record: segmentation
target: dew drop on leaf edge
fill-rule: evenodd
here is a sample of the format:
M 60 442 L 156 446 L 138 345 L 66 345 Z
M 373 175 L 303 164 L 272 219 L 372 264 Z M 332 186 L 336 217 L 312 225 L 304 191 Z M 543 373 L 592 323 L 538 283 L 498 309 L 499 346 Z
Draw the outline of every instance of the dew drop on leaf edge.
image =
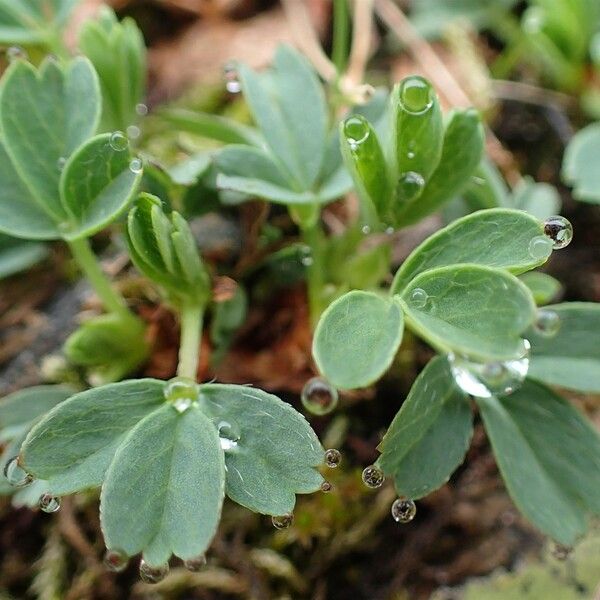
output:
M 146 116 L 148 113 L 148 107 L 146 104 L 142 103 L 138 103 L 135 108 L 136 114 L 139 116 Z
M 391 514 L 393 519 L 398 523 L 405 524 L 410 522 L 415 518 L 417 508 L 413 500 L 398 498 L 393 503 L 391 507 Z
M 240 440 L 240 435 L 236 428 L 230 423 L 226 421 L 222 421 L 217 425 L 222 450 L 226 452 L 230 452 L 236 449 Z
M 375 465 L 370 465 L 363 470 L 362 475 L 363 484 L 372 489 L 380 488 L 383 484 L 385 480 L 385 476 L 381 468 Z
M 401 174 L 398 180 L 396 190 L 396 194 L 399 202 L 408 202 L 416 198 L 421 193 L 425 186 L 425 181 L 423 177 L 420 173 L 413 171 L 408 171 Z
M 132 173 L 137 174 L 141 173 L 143 169 L 143 161 L 139 158 L 133 158 L 130 163 L 129 168 Z
M 332 484 L 330 482 L 326 481 L 325 481 L 321 484 L 320 489 L 323 493 L 327 493 L 331 491 L 333 488 Z
M 433 104 L 433 92 L 430 84 L 423 78 L 419 76 L 410 76 L 403 80 L 400 85 L 400 99 L 405 110 L 410 113 L 415 114 L 421 114 L 427 111 Z
M 301 401 L 305 409 L 311 413 L 320 416 L 330 413 L 335 409 L 339 401 L 339 395 L 337 389 L 333 386 L 323 377 L 313 377 L 308 380 L 303 387 L 301 394 Z
M 546 235 L 540 235 L 531 239 L 528 249 L 530 256 L 535 260 L 545 260 L 552 254 L 553 244 L 551 240 Z
M 272 523 L 275 528 L 280 530 L 289 528 L 293 524 L 294 517 L 292 513 L 288 513 L 288 514 L 276 516 L 272 516 Z
M 325 451 L 324 460 L 326 466 L 330 468 L 336 468 L 340 465 L 342 460 L 342 456 L 338 449 L 329 449 Z
M 10 46 L 6 51 L 6 56 L 9 63 L 11 63 L 17 60 L 28 60 L 29 58 L 27 51 L 23 48 L 18 46 Z
M 202 568 L 206 566 L 207 562 L 206 556 L 203 554 L 196 557 L 184 560 L 184 567 L 189 571 L 194 572 L 199 572 Z
M 126 135 L 121 131 L 116 131 L 111 134 L 109 142 L 112 149 L 117 152 L 121 152 L 127 150 L 129 146 L 129 141 Z
M 103 563 L 107 570 L 118 573 L 123 571 L 127 567 L 129 558 L 126 553 L 120 550 L 107 550 L 103 559 Z
M 561 324 L 560 317 L 557 312 L 546 308 L 540 308 L 538 310 L 534 326 L 536 332 L 541 335 L 547 337 L 554 337 L 559 331 Z
M 554 558 L 560 561 L 564 561 L 567 560 L 573 551 L 573 547 L 569 546 L 555 542 L 551 548 L 551 553 Z
M 420 309 L 424 308 L 427 304 L 429 297 L 426 291 L 421 288 L 415 288 L 410 295 L 409 301 L 411 306 L 415 309 Z
M 242 88 L 239 79 L 238 72 L 237 68 L 235 64 L 231 62 L 226 64 L 223 68 L 223 78 L 225 83 L 225 87 L 228 92 L 232 94 L 236 94 L 240 92 Z
M 191 379 L 183 377 L 176 377 L 166 382 L 163 390 L 163 394 L 167 402 L 171 402 L 177 412 L 182 413 L 191 407 L 193 403 L 197 401 L 198 397 L 198 387 L 195 381 Z
M 33 482 L 33 477 L 22 468 L 19 464 L 17 455 L 6 462 L 4 466 L 3 473 L 4 476 L 10 485 L 16 488 L 22 488 L 27 486 Z
M 47 493 L 40 496 L 38 504 L 41 510 L 46 513 L 53 513 L 57 512 L 60 508 L 60 498 L 59 498 Z
M 551 216 L 544 221 L 544 234 L 551 242 L 554 249 L 562 249 L 569 245 L 573 237 L 573 228 L 570 222 L 565 218 L 561 216 Z
M 343 132 L 350 146 L 351 150 L 355 151 L 370 137 L 370 127 L 368 121 L 362 115 L 353 115 L 346 119 L 343 124 Z
M 140 578 L 144 583 L 153 584 L 159 583 L 161 581 L 169 574 L 169 565 L 165 564 L 157 566 L 151 566 L 142 559 L 139 565 L 139 574 Z

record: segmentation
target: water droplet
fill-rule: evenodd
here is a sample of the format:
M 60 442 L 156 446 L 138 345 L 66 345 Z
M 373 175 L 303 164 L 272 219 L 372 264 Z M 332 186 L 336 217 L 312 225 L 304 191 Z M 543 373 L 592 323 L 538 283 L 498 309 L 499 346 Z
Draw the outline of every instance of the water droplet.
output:
M 573 548 L 559 543 L 554 543 L 551 550 L 551 553 L 554 558 L 558 560 L 563 561 L 567 560 L 573 551 Z
M 385 476 L 382 470 L 378 466 L 374 465 L 370 465 L 363 470 L 362 475 L 362 480 L 365 485 L 370 488 L 374 489 L 378 488 L 382 486 L 385 480 Z
M 290 527 L 293 523 L 294 517 L 292 513 L 289 513 L 284 515 L 278 516 L 272 516 L 272 522 L 273 526 L 277 529 L 285 529 Z
M 344 135 L 348 141 L 352 150 L 355 150 L 370 137 L 370 127 L 368 122 L 362 115 L 354 115 L 344 120 L 343 129 Z
M 325 481 L 321 484 L 320 488 L 322 492 L 327 493 L 331 491 L 333 487 L 331 483 L 327 481 Z
M 565 218 L 561 216 L 552 216 L 544 221 L 544 233 L 552 243 L 553 249 L 561 249 L 567 246 L 572 241 L 573 235 L 573 228 L 570 222 Z
M 545 12 L 543 8 L 534 6 L 527 9 L 524 14 L 522 20 L 522 27 L 525 32 L 531 34 L 539 33 L 545 24 L 546 18 Z
M 229 63 L 224 66 L 223 71 L 223 76 L 225 83 L 226 90 L 230 93 L 235 94 L 241 92 L 241 84 L 238 77 L 238 73 L 236 65 L 233 63 Z
M 22 48 L 18 46 L 11 46 L 6 50 L 6 54 L 7 60 L 11 63 L 17 60 L 28 60 L 28 55 L 26 51 Z
M 404 173 L 399 177 L 396 189 L 396 195 L 399 201 L 406 202 L 413 200 L 421 193 L 425 185 L 425 181 L 421 174 L 413 171 L 409 171 Z
M 336 468 L 340 465 L 342 460 L 342 456 L 340 452 L 336 449 L 328 449 L 325 453 L 324 458 L 326 466 L 330 468 Z
M 206 566 L 207 562 L 206 556 L 202 554 L 198 556 L 184 561 L 184 567 L 188 570 L 194 572 L 199 572 L 202 568 Z
M 307 266 L 307 267 L 312 265 L 314 261 L 311 255 L 302 257 L 301 261 L 302 265 Z
M 301 393 L 301 401 L 306 410 L 315 415 L 324 415 L 329 413 L 334 410 L 338 403 L 339 397 L 337 390 L 325 379 L 321 377 L 313 377 L 306 382 Z
M 138 126 L 134 125 L 131 125 L 127 127 L 127 137 L 134 140 L 139 138 L 141 134 L 141 130 Z
M 143 169 L 143 161 L 139 158 L 133 158 L 130 163 L 129 168 L 132 173 L 137 174 L 141 173 Z
M 142 559 L 139 566 L 139 572 L 140 578 L 144 583 L 153 584 L 159 583 L 161 581 L 169 574 L 169 565 L 165 564 L 158 566 L 151 566 Z
M 239 434 L 233 425 L 225 421 L 221 421 L 218 425 L 218 431 L 220 439 L 221 447 L 225 452 L 232 451 L 237 448 L 240 438 Z
M 415 152 L 413 151 L 408 151 L 407 153 L 407 157 L 410 159 L 414 159 L 415 157 Z
M 385 229 L 385 231 L 386 235 L 390 235 L 390 236 L 394 234 L 395 232 L 395 231 L 394 227 L 390 226 Z
M 33 482 L 33 477 L 28 473 L 19 465 L 17 456 L 15 456 L 6 463 L 3 470 L 4 476 L 8 481 L 11 486 L 18 488 L 25 487 Z
M 413 500 L 397 498 L 393 503 L 391 509 L 391 513 L 394 520 L 399 523 L 406 524 L 413 520 L 416 514 L 416 506 Z
M 400 85 L 400 99 L 403 105 L 404 109 L 413 114 L 421 114 L 428 110 L 433 104 L 433 94 L 430 84 L 423 78 L 419 76 L 412 76 L 404 79 Z
M 59 157 L 57 161 L 57 167 L 58 171 L 62 171 L 64 169 L 66 162 L 66 158 L 64 157 Z
M 561 323 L 558 313 L 549 309 L 542 308 L 538 310 L 537 316 L 535 324 L 535 328 L 538 333 L 547 337 L 552 337 L 558 333 Z
M 531 256 L 534 260 L 544 260 L 548 258 L 551 254 L 553 249 L 553 243 L 548 237 L 544 236 L 537 236 L 532 238 L 529 244 L 529 252 Z
M 193 380 L 183 377 L 176 377 L 167 382 L 163 390 L 164 397 L 169 402 L 173 403 L 174 408 L 181 414 L 191 407 L 193 403 L 197 401 L 198 397 L 198 386 Z
M 520 358 L 506 361 L 478 362 L 463 356 L 450 354 L 448 358 L 453 376 L 458 386 L 466 393 L 476 397 L 487 398 L 494 396 L 504 396 L 513 392 L 521 386 L 529 369 L 529 353 L 530 345 L 528 341 L 524 340 L 523 352 Z
M 429 297 L 427 293 L 421 288 L 415 288 L 410 295 L 410 303 L 413 308 L 417 309 L 421 309 L 425 307 L 428 301 Z
M 361 228 L 361 233 L 362 231 L 363 235 L 369 235 L 371 232 L 371 227 L 368 225 L 363 225 Z
M 54 496 L 48 493 L 42 495 L 39 499 L 39 508 L 44 512 L 48 513 L 52 513 L 57 512 L 60 508 L 60 498 Z
M 146 116 L 148 113 L 148 107 L 146 104 L 142 103 L 138 103 L 135 108 L 136 114 L 139 116 Z
M 111 134 L 109 143 L 112 149 L 118 152 L 124 151 L 128 149 L 129 145 L 129 141 L 127 137 L 122 131 L 117 131 Z
M 128 561 L 128 557 L 126 553 L 120 550 L 107 550 L 104 557 L 103 563 L 106 568 L 110 571 L 115 572 L 122 572 L 127 567 Z

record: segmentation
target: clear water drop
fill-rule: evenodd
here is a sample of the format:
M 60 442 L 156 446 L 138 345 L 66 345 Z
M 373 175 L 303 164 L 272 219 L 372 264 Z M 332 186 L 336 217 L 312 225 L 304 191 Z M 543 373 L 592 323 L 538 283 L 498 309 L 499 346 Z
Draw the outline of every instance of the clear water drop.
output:
M 558 333 L 561 323 L 558 313 L 549 309 L 543 308 L 538 310 L 535 325 L 536 332 L 546 337 L 553 337 Z
M 148 107 L 146 104 L 142 103 L 138 103 L 135 108 L 136 114 L 139 116 L 146 116 L 148 113 Z
M 420 309 L 424 308 L 427 304 L 429 297 L 426 291 L 421 288 L 416 288 L 411 292 L 409 300 L 412 307 L 416 309 Z
M 191 379 L 183 377 L 176 377 L 167 382 L 162 390 L 166 401 L 171 402 L 176 411 L 182 413 L 189 409 L 198 398 L 198 385 Z
M 340 452 L 336 449 L 329 449 L 325 451 L 324 460 L 327 467 L 332 468 L 336 468 L 340 465 L 342 460 L 342 456 Z
M 128 557 L 126 553 L 120 550 L 107 550 L 104 557 L 103 562 L 104 566 L 110 571 L 115 572 L 122 572 L 127 567 L 128 563 Z
M 54 496 L 48 493 L 41 495 L 38 503 L 40 509 L 44 512 L 48 513 L 52 513 L 57 512 L 60 508 L 60 498 Z
M 382 486 L 385 480 L 385 476 L 381 468 L 375 465 L 370 465 L 363 470 L 362 475 L 362 480 L 364 484 L 368 487 L 372 489 L 378 488 Z
M 206 556 L 202 554 L 196 557 L 188 559 L 184 561 L 184 566 L 188 571 L 197 572 L 201 570 L 206 566 L 207 562 Z
M 573 551 L 573 547 L 565 545 L 558 543 L 554 543 L 551 549 L 551 553 L 554 558 L 558 560 L 563 561 L 567 560 Z
M 416 155 L 414 151 L 408 151 L 407 153 L 407 157 L 412 160 L 413 159 L 414 159 Z
M 552 216 L 544 221 L 544 233 L 551 242 L 553 249 L 561 249 L 569 245 L 573 237 L 573 228 L 570 222 L 565 218 L 561 216 Z
M 151 566 L 142 559 L 139 566 L 139 574 L 140 578 L 144 583 L 155 584 L 165 579 L 169 572 L 169 565 L 165 564 L 158 566 Z
M 385 233 L 390 236 L 394 234 L 395 232 L 395 230 L 393 226 L 389 226 L 385 228 Z
M 27 486 L 33 482 L 33 476 L 25 471 L 19 464 L 17 455 L 8 461 L 4 466 L 3 472 L 5 477 L 10 485 L 17 488 L 22 488 Z
M 330 482 L 326 481 L 324 481 L 321 485 L 320 487 L 321 491 L 325 493 L 329 493 L 333 488 L 332 484 Z
M 129 141 L 126 135 L 121 131 L 116 131 L 111 134 L 109 142 L 111 147 L 114 151 L 121 152 L 127 150 L 129 146 Z
M 64 157 L 59 157 L 57 161 L 57 167 L 58 171 L 63 171 L 64 168 L 66 163 L 66 158 Z
M 313 257 L 309 255 L 307 256 L 302 257 L 301 261 L 302 265 L 307 267 L 312 265 L 314 262 Z
M 369 235 L 371 232 L 371 227 L 368 225 L 363 225 L 361 228 L 361 233 L 362 231 L 363 235 Z
M 143 170 L 143 161 L 139 158 L 133 158 L 130 163 L 129 168 L 132 173 L 137 174 L 141 173 Z
M 229 93 L 236 94 L 240 92 L 242 88 L 239 79 L 237 67 L 234 63 L 227 63 L 223 69 L 223 77 L 225 84 L 226 89 Z
M 272 516 L 272 522 L 273 526 L 277 529 L 286 529 L 290 527 L 293 523 L 294 517 L 292 513 L 282 515 L 278 516 Z
M 141 130 L 138 126 L 134 125 L 131 125 L 127 127 L 127 138 L 135 140 L 139 138 L 141 134 Z
M 230 423 L 222 420 L 218 425 L 218 431 L 222 450 L 226 452 L 230 452 L 236 449 L 240 440 L 240 436 L 236 428 Z
M 368 122 L 362 115 L 353 115 L 345 120 L 343 124 L 343 129 L 344 135 L 350 145 L 351 150 L 355 150 L 369 138 L 370 134 L 370 127 Z
M 516 359 L 504 361 L 479 362 L 460 355 L 450 354 L 448 358 L 452 374 L 457 385 L 466 393 L 475 397 L 486 398 L 493 396 L 503 396 L 511 394 L 521 386 L 529 370 L 529 355 L 530 345 L 528 341 L 524 340 L 522 355 Z
M 551 254 L 553 250 L 553 242 L 549 238 L 544 235 L 540 235 L 535 237 L 531 239 L 528 250 L 531 257 L 535 260 L 544 260 L 548 258 Z
M 398 498 L 392 503 L 391 512 L 392 517 L 396 522 L 405 524 L 410 522 L 415 518 L 417 508 L 413 500 Z
M 29 57 L 27 52 L 22 47 L 16 46 L 10 46 L 6 51 L 6 56 L 9 63 L 19 60 L 28 60 Z
M 419 76 L 413 76 L 405 78 L 400 85 L 400 99 L 405 110 L 413 114 L 421 114 L 427 111 L 433 104 L 433 92 L 430 84 L 423 78 Z
M 315 415 L 324 415 L 333 411 L 337 406 L 339 399 L 338 391 L 323 377 L 313 377 L 306 382 L 301 393 L 301 401 L 306 410 Z
M 413 171 L 409 171 L 404 173 L 399 177 L 396 189 L 396 194 L 399 201 L 404 202 L 410 201 L 417 197 L 422 191 L 425 186 L 425 181 L 422 175 Z

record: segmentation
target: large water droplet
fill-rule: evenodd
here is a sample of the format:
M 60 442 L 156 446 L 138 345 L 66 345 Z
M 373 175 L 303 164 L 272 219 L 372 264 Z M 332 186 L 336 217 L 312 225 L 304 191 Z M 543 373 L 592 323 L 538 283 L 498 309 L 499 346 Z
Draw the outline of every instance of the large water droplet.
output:
M 324 458 L 326 466 L 330 468 L 336 468 L 340 465 L 342 460 L 342 456 L 340 452 L 336 449 L 328 449 L 325 453 Z
M 362 480 L 365 485 L 370 488 L 374 489 L 378 488 L 382 486 L 385 480 L 385 476 L 382 470 L 378 466 L 374 465 L 370 465 L 363 470 L 362 475 Z
M 399 523 L 406 524 L 413 520 L 416 514 L 416 506 L 413 500 L 397 498 L 393 503 L 391 509 L 391 513 L 394 520 Z
M 233 63 L 227 63 L 223 68 L 223 78 L 225 82 L 226 90 L 230 93 L 235 94 L 241 92 L 241 84 L 239 80 L 238 71 L 236 65 Z
M 333 411 L 338 403 L 339 398 L 338 391 L 325 379 L 321 377 L 313 377 L 307 381 L 302 390 L 301 395 L 301 401 L 306 410 L 315 415 L 324 415 Z
M 520 358 L 506 361 L 478 362 L 462 356 L 452 354 L 448 356 L 452 374 L 458 386 L 466 393 L 476 397 L 487 398 L 494 396 L 504 396 L 513 392 L 521 386 L 527 374 L 529 367 L 529 353 L 530 345 L 528 341 L 524 340 L 523 352 Z
M 128 563 L 128 557 L 126 553 L 120 550 L 107 550 L 104 557 L 103 563 L 106 568 L 110 571 L 115 572 L 122 572 L 127 567 Z
M 169 574 L 169 565 L 165 564 L 158 566 L 151 566 L 142 559 L 139 566 L 139 574 L 140 578 L 144 583 L 153 584 L 159 583 L 161 581 Z
M 119 152 L 127 150 L 129 146 L 129 141 L 126 135 L 121 131 L 116 131 L 111 134 L 109 142 L 112 149 L 115 151 Z
M 396 192 L 398 200 L 402 202 L 407 202 L 412 200 L 420 194 L 425 185 L 425 181 L 421 174 L 413 171 L 409 171 L 404 173 L 399 177 Z
M 148 107 L 146 104 L 142 103 L 138 103 L 135 108 L 136 114 L 139 116 L 146 116 L 148 113 Z
M 33 482 L 33 477 L 20 466 L 18 462 L 18 457 L 15 456 L 6 463 L 3 470 L 4 476 L 8 481 L 11 486 L 18 488 L 25 487 Z
M 567 246 L 572 241 L 573 235 L 573 228 L 570 222 L 565 218 L 561 216 L 552 216 L 544 221 L 544 233 L 552 243 L 553 249 L 561 249 Z
M 294 517 L 292 513 L 289 513 L 284 515 L 278 516 L 272 516 L 272 523 L 275 528 L 280 529 L 286 529 L 290 527 L 293 523 Z
M 535 330 L 540 334 L 547 337 L 553 337 L 558 333 L 561 323 L 558 313 L 549 309 L 543 308 L 538 310 L 535 325 Z
M 132 173 L 137 174 L 141 173 L 143 170 L 143 161 L 139 158 L 133 158 L 130 163 L 129 168 Z
M 194 572 L 199 572 L 202 568 L 206 566 L 207 562 L 206 556 L 202 554 L 196 557 L 188 559 L 184 561 L 184 567 L 188 570 Z
M 42 495 L 39 499 L 39 508 L 44 512 L 48 513 L 52 513 L 57 512 L 60 508 L 60 498 L 54 496 L 48 493 Z
M 529 253 L 534 260 L 544 260 L 548 258 L 551 254 L 553 249 L 553 242 L 549 238 L 544 235 L 540 235 L 532 238 L 529 244 Z
M 423 78 L 419 76 L 412 76 L 403 80 L 400 89 L 400 98 L 405 109 L 414 114 L 421 114 L 428 110 L 433 105 L 433 94 L 430 84 Z
M 163 390 L 164 397 L 169 402 L 173 403 L 174 408 L 181 414 L 191 407 L 193 403 L 197 401 L 198 397 L 198 385 L 191 379 L 183 377 L 176 377 L 167 382 Z
M 236 428 L 230 423 L 222 420 L 218 425 L 218 431 L 222 450 L 226 452 L 235 450 L 237 448 L 240 436 Z
M 410 295 L 409 301 L 411 306 L 415 309 L 421 309 L 425 307 L 428 301 L 429 297 L 427 293 L 421 288 L 415 288 Z
M 367 140 L 370 134 L 370 128 L 367 120 L 362 115 L 354 115 L 344 120 L 343 129 L 344 135 L 348 141 L 352 150 L 356 150 L 359 146 Z
M 6 50 L 6 54 L 7 60 L 11 63 L 17 60 L 28 60 L 28 55 L 26 51 L 22 47 L 16 46 L 11 46 Z

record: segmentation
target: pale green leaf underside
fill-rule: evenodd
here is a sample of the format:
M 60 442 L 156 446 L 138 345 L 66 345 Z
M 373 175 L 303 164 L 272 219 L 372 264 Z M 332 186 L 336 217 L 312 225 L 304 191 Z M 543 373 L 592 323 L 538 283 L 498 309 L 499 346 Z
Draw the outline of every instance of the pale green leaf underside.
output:
M 554 311 L 560 316 L 560 328 L 556 336 L 546 337 L 537 333 L 533 329 L 527 336 L 532 346 L 529 376 L 545 383 L 583 392 L 600 393 L 600 305 L 595 303 L 572 302 L 546 306 L 545 309 Z
M 403 329 L 403 315 L 398 301 L 394 298 L 385 298 L 371 292 L 359 291 L 352 291 L 333 302 L 322 315 L 315 332 L 313 344 L 313 355 L 320 371 L 333 385 L 342 389 L 351 389 L 368 386 L 382 376 L 391 364 L 402 339 Z
M 600 160 L 600 123 L 595 123 L 580 130 L 572 139 L 567 147 L 563 160 L 562 175 L 565 182 L 573 187 L 573 195 L 577 199 L 593 203 L 600 203 L 600 170 L 597 165 Z
M 219 522 L 224 494 L 225 476 L 225 465 L 216 426 L 194 405 L 181 415 L 171 405 L 165 404 L 142 420 L 129 434 L 119 447 L 107 472 L 101 495 L 101 524 L 107 546 L 112 549 L 118 549 L 130 556 L 141 552 L 148 563 L 156 566 L 166 563 L 173 554 L 185 560 L 203 554 L 212 540 Z
M 11 238 L 15 243 L 3 246 L 0 242 L 0 280 L 15 274 L 26 270 L 45 259 L 48 255 L 48 248 L 45 244 L 38 242 L 19 240 L 15 238 Z
M 437 357 L 430 362 L 415 381 L 407 398 L 392 422 L 379 447 L 381 455 L 377 462 L 387 476 L 392 476 L 398 494 L 413 499 L 423 497 L 446 483 L 453 471 L 460 465 L 469 446 L 473 430 L 471 410 L 468 397 L 458 389 L 451 375 L 447 359 L 443 357 Z
M 590 513 L 599 514 L 600 502 L 597 492 L 600 482 L 600 441 L 593 427 L 570 404 L 541 385 L 533 382 L 526 382 L 520 390 L 500 400 L 494 398 L 478 400 L 488 435 L 491 441 L 497 461 L 510 494 L 520 511 L 546 534 L 563 544 L 571 545 L 585 532 L 587 517 Z
M 400 293 L 410 280 L 420 273 L 431 268 L 461 263 L 470 263 L 505 269 L 513 273 L 520 273 L 534 268 L 544 262 L 532 257 L 528 247 L 532 239 L 543 234 L 543 226 L 538 220 L 524 212 L 516 210 L 498 208 L 478 211 L 455 221 L 434 234 L 413 251 L 396 274 L 392 287 L 392 293 Z
M 523 349 L 521 335 L 535 320 L 536 308 L 529 290 L 515 277 L 505 271 L 485 266 L 465 264 L 440 267 L 423 272 L 411 281 L 400 296 L 408 324 L 414 331 L 438 349 L 486 359 L 503 360 L 520 356 Z
M 275 396 L 247 386 L 208 384 L 200 388 L 200 400 L 202 409 L 213 421 L 216 426 L 225 424 L 240 437 L 235 447 L 225 453 L 226 472 L 226 492 L 231 499 L 255 512 L 274 515 L 286 514 L 293 510 L 297 494 L 311 493 L 318 490 L 324 479 L 315 468 L 323 463 L 324 451 L 312 428 L 301 414 Z
M 37 478 L 48 480 L 50 489 L 56 494 L 65 494 L 101 485 L 106 471 L 118 446 L 124 437 L 138 421 L 164 402 L 163 390 L 164 382 L 151 379 L 142 379 L 107 385 L 76 394 L 50 411 L 30 432 L 22 448 L 22 457 L 25 468 Z

